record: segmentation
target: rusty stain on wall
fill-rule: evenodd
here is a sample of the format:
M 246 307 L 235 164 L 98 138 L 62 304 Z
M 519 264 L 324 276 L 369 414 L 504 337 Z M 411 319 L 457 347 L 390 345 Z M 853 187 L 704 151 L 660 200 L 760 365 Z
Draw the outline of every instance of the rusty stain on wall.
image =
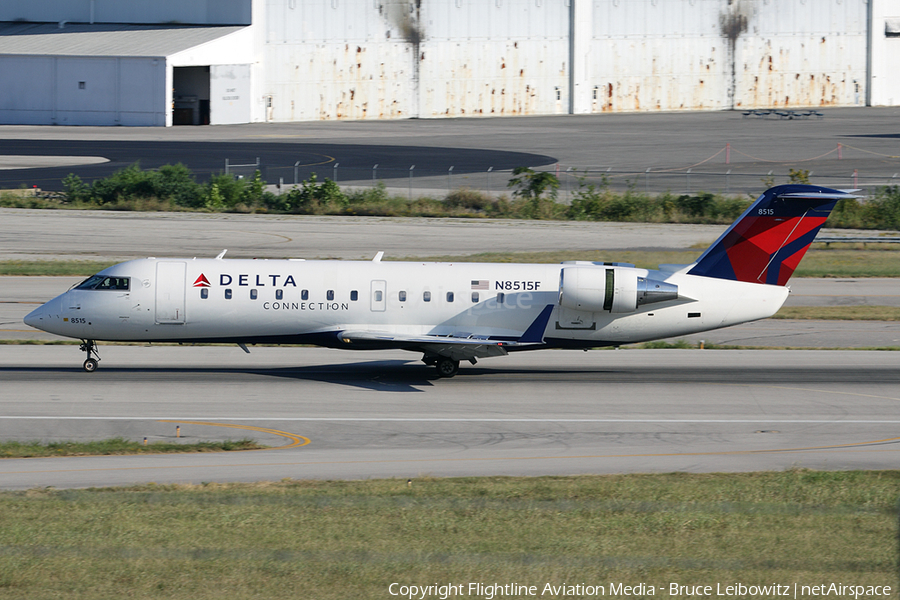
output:
M 273 119 L 277 121 L 320 119 L 376 119 L 486 115 L 551 114 L 569 111 L 569 11 L 564 2 L 447 0 L 341 0 L 337 2 L 295 3 L 296 8 L 267 13 L 269 31 L 265 48 L 266 82 L 262 92 L 274 98 Z M 643 2 L 591 0 L 593 20 L 583 92 L 586 110 L 610 112 L 845 105 L 855 105 L 865 83 L 865 8 L 863 0 L 821 3 L 797 0 L 730 0 Z
M 720 32 L 727 42 L 728 54 L 727 62 L 730 69 L 730 74 L 727 91 L 728 103 L 731 109 L 735 108 L 735 93 L 737 85 L 736 52 L 736 45 L 739 37 L 748 30 L 750 15 L 750 3 L 739 0 L 728 0 L 726 7 L 720 14 L 719 19 Z

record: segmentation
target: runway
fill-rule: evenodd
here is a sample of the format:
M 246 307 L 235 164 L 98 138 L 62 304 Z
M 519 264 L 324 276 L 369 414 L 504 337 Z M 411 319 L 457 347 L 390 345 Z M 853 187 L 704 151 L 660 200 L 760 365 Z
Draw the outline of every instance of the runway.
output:
M 0 348 L 2 391 L 0 434 L 4 439 L 93 439 L 120 435 L 135 439 L 174 440 L 177 424 L 185 441 L 249 437 L 278 449 L 240 453 L 4 460 L 0 464 L 0 488 L 105 486 L 145 482 L 245 481 L 312 478 L 339 479 L 439 476 L 514 475 L 684 471 L 697 472 L 769 470 L 802 467 L 821 469 L 894 469 L 900 456 L 900 374 L 895 353 L 822 351 L 611 350 L 591 352 L 552 351 L 518 354 L 463 366 L 457 378 L 440 380 L 412 354 L 397 352 L 356 353 L 306 348 L 254 348 L 250 355 L 229 347 L 104 347 L 101 368 L 94 375 L 80 371 L 80 355 L 74 347 L 4 346 Z

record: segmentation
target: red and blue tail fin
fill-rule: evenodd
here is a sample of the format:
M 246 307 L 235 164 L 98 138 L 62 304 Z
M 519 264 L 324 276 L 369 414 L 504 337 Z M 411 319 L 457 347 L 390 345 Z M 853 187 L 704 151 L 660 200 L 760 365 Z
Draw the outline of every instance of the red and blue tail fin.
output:
M 711 246 L 701 256 L 688 274 L 738 281 L 778 285 L 785 285 L 839 199 L 856 197 L 842 191 L 811 185 L 790 184 L 773 187 L 762 194 L 738 220 Z

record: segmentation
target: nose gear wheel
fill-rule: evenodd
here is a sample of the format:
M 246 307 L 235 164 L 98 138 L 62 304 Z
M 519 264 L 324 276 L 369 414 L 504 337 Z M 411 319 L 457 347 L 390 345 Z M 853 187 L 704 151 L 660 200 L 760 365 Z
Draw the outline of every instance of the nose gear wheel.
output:
M 101 360 L 94 340 L 82 340 L 82 344 L 80 346 L 80 350 L 87 353 L 87 357 L 83 364 L 84 370 L 89 373 L 96 371 L 99 361 Z

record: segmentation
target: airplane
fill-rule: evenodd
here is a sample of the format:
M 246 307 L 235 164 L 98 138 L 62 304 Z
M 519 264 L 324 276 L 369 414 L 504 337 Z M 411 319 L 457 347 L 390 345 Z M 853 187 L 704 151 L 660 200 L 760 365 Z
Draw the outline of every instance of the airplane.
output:
M 224 259 L 225 250 L 213 259 L 149 258 L 129 261 L 106 268 L 26 315 L 25 324 L 60 336 L 81 339 L 85 371 L 94 372 L 98 366 L 97 341 L 193 343 L 235 343 L 246 352 L 251 344 L 306 344 L 354 350 L 399 349 L 422 353 L 424 363 L 435 366 L 439 378 L 456 376 L 461 361 L 541 349 L 586 349 L 629 344 L 696 333 L 770 317 L 780 309 L 790 292 L 786 284 L 836 203 L 857 190 L 841 190 L 791 183 L 767 190 L 691 265 L 661 265 L 654 271 L 624 263 L 575 261 L 552 264 L 385 262 L 381 251 L 371 261 Z

